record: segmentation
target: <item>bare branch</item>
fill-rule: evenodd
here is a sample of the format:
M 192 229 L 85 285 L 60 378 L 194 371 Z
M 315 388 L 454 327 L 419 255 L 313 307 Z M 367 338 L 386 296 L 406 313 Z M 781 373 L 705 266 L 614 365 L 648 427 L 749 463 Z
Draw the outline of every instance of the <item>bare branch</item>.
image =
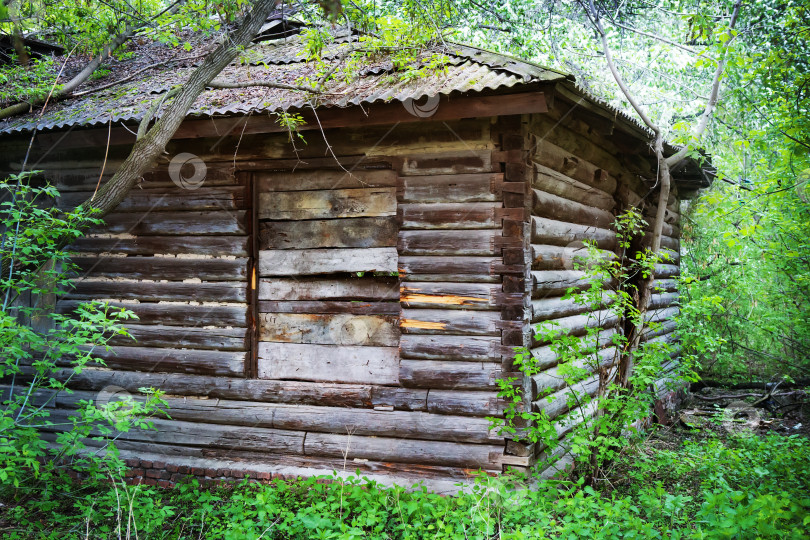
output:
M 689 53 L 697 56 L 706 58 L 714 62 L 717 62 L 717 60 L 700 52 L 695 51 L 683 45 L 677 43 L 666 38 L 630 27 L 616 21 L 611 21 L 611 24 L 618 27 L 650 38 L 665 43 Z

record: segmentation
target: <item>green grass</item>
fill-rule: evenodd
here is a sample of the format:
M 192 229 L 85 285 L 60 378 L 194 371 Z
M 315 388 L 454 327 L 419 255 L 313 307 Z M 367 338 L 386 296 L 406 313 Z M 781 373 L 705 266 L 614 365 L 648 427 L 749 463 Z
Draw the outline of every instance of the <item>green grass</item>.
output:
M 614 467 L 614 478 L 598 491 L 569 481 L 546 482 L 529 491 L 510 478 L 482 479 L 471 493 L 446 498 L 420 489 L 386 488 L 360 479 L 324 484 L 311 479 L 290 482 L 278 481 L 265 485 L 243 483 L 233 487 L 204 490 L 192 481 L 173 490 L 105 485 L 51 486 L 36 491 L 36 497 L 15 502 L 12 491 L 5 492 L 0 534 L 5 538 L 86 538 L 127 538 L 154 538 L 254 539 L 259 538 L 385 539 L 389 538 L 434 539 L 647 538 L 810 538 L 810 441 L 801 437 L 763 436 L 747 436 L 721 439 L 686 440 L 662 449 L 663 444 L 647 443 Z

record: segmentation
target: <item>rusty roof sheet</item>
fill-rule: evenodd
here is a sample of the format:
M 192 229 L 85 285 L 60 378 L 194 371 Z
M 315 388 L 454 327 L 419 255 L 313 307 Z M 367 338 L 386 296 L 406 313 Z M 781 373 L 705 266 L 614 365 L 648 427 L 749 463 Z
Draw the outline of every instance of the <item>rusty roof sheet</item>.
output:
M 426 61 L 433 55 L 442 55 L 447 59 L 442 69 L 426 70 L 425 74 L 411 80 L 404 80 L 394 72 L 390 59 L 372 56 L 354 73 L 347 76 L 341 72 L 325 85 L 323 94 L 315 96 L 304 92 L 256 86 L 238 89 L 206 89 L 198 98 L 188 114 L 192 117 L 242 115 L 294 110 L 306 107 L 343 107 L 381 102 L 414 100 L 433 95 L 503 89 L 529 83 L 572 79 L 563 73 L 494 53 L 458 44 L 450 43 L 422 52 L 421 60 Z M 10 134 L 40 130 L 54 130 L 74 126 L 94 126 L 120 122 L 136 122 L 141 120 L 147 108 L 170 88 L 187 80 L 194 68 L 186 63 L 186 67 L 168 66 L 148 71 L 142 76 L 82 97 L 68 98 L 50 106 L 39 120 L 37 114 L 27 114 L 0 121 L 0 133 Z M 252 80 L 266 80 L 293 85 L 298 81 L 318 76 L 314 62 L 307 61 L 302 36 L 294 36 L 283 40 L 261 43 L 254 47 L 246 63 L 236 61 L 227 67 L 216 79 L 231 82 L 244 82 Z M 359 39 L 357 35 L 338 32 L 321 53 L 326 62 L 334 62 Z

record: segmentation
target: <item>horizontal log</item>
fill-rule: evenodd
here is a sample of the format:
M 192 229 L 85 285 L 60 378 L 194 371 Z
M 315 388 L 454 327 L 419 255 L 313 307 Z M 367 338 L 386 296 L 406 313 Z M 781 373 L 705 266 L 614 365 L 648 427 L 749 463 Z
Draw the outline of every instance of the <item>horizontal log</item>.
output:
M 244 283 L 233 282 L 211 283 L 148 282 L 142 281 L 107 281 L 83 279 L 73 282 L 73 289 L 66 291 L 62 297 L 69 299 L 134 299 L 144 301 L 179 301 L 246 302 L 246 287 Z
M 548 167 L 581 182 L 597 188 L 606 193 L 613 194 L 617 186 L 617 181 L 615 177 L 608 173 L 608 169 L 586 161 L 582 156 L 577 156 L 548 140 L 544 134 L 538 139 L 532 159 L 537 163 Z
M 329 279 L 317 278 L 284 278 L 262 279 L 259 284 L 259 300 L 362 300 L 399 301 L 399 282 L 396 278 L 364 276 L 360 278 Z
M 561 197 L 610 212 L 614 209 L 615 203 L 612 195 L 601 190 L 578 181 L 566 175 L 539 164 L 535 164 L 535 173 L 532 183 L 533 187 Z
M 392 248 L 320 249 L 298 250 L 267 250 L 259 252 L 259 271 L 261 276 L 312 275 L 345 272 L 397 272 L 397 248 Z
M 244 258 L 233 259 L 153 257 L 72 257 L 72 262 L 77 265 L 79 273 L 84 276 L 137 279 L 180 281 L 192 278 L 196 278 L 205 281 L 243 281 L 247 279 L 248 259 Z
M 566 247 L 551 245 L 543 245 L 531 244 L 532 260 L 532 270 L 581 270 L 594 263 L 589 260 L 589 249 L 580 242 L 576 242 Z M 597 250 L 595 256 L 602 261 L 607 261 L 617 258 L 613 251 Z
M 363 188 L 361 189 L 342 189 L 311 191 L 295 191 L 264 193 L 259 193 L 259 219 L 286 220 L 302 220 L 359 217 L 396 216 L 396 188 Z
M 557 391 L 568 385 L 567 379 L 572 379 L 571 375 L 565 375 L 561 374 L 558 365 L 531 377 L 532 381 L 532 395 L 538 398 Z M 570 362 L 570 366 L 593 373 L 598 369 L 614 365 L 618 361 L 617 354 L 617 350 L 613 347 L 599 350 L 599 351 L 591 357 Z
M 670 278 L 676 276 L 680 274 L 680 269 L 679 265 L 671 264 L 656 264 L 654 269 L 654 273 L 656 278 Z
M 577 302 L 577 298 L 564 299 L 557 297 L 552 297 L 535 300 L 532 300 L 531 317 L 531 322 L 538 322 L 581 314 L 592 309 L 589 305 Z M 612 303 L 612 297 L 607 293 L 602 294 L 602 307 Z
M 396 316 L 376 316 L 341 314 L 303 314 L 281 313 L 261 313 L 260 318 L 259 340 L 290 343 L 304 343 L 334 345 L 397 346 L 399 342 L 399 330 Z
M 248 344 L 248 336 L 245 328 L 208 328 L 155 325 L 138 325 L 127 323 L 126 328 L 131 337 L 121 336 L 114 336 L 110 341 L 111 345 L 150 347 L 166 347 L 191 348 L 204 350 L 233 351 L 247 350 Z
M 416 463 L 497 470 L 501 470 L 502 445 L 479 445 L 434 441 L 418 441 L 405 439 L 308 433 L 303 450 L 306 455 L 336 457 L 343 457 L 348 460 L 361 459 L 412 463 Z
M 498 307 L 498 302 L 501 286 L 496 284 L 437 282 L 402 282 L 400 286 L 400 300 L 404 308 L 427 308 L 488 310 Z
M 496 217 L 497 210 L 501 207 L 501 203 L 487 202 L 480 202 L 476 203 L 463 203 L 399 204 L 398 209 L 402 229 L 468 229 L 495 228 L 500 225 L 500 219 Z
M 84 236 L 76 240 L 67 248 L 71 251 L 82 253 L 112 253 L 134 255 L 175 254 L 188 254 L 218 256 L 247 256 L 248 236 L 145 236 L 125 238 Z
M 559 356 L 555 350 L 549 345 L 537 347 L 531 349 L 531 353 L 533 358 L 533 365 L 536 370 L 543 371 L 556 365 L 559 360 Z M 583 348 L 593 346 L 600 348 L 604 347 L 613 342 L 614 337 L 617 331 L 614 327 L 600 331 L 593 340 L 585 337 L 580 337 L 580 343 Z
M 600 249 L 615 251 L 617 244 L 616 233 L 612 230 L 534 216 L 532 216 L 532 229 L 531 238 L 533 243 L 567 246 L 573 243 L 586 241 L 595 242 Z
M 152 372 L 147 370 L 135 372 L 102 370 L 89 368 L 75 374 L 72 369 L 62 369 L 52 375 L 59 380 L 65 380 L 70 376 L 70 388 L 99 391 L 112 386 L 120 387 L 133 394 L 140 388 L 157 388 L 170 395 L 197 396 L 215 400 L 222 399 L 255 401 L 267 403 L 277 403 L 359 408 L 371 407 L 373 387 L 366 385 L 280 381 L 257 379 L 233 378 L 222 372 L 215 376 Z M 173 351 L 165 354 L 167 360 L 173 359 L 178 352 L 191 355 L 197 354 L 201 357 L 216 356 L 211 351 Z M 219 353 L 219 357 L 235 356 L 239 374 L 244 363 L 244 353 Z
M 338 346 L 307 344 L 260 342 L 258 352 L 258 377 L 265 379 L 283 379 L 312 381 L 396 385 L 399 381 L 399 356 L 397 347 Z
M 421 411 L 427 411 L 426 401 L 427 401 L 428 390 L 385 386 L 373 386 L 371 392 L 371 403 L 374 408 L 381 408 L 398 410 Z
M 576 270 L 563 270 L 559 271 L 531 271 L 533 283 L 532 290 L 532 298 L 540 299 L 547 297 L 563 295 L 569 288 L 580 289 L 588 286 L 588 279 L 585 272 Z
M 400 256 L 398 263 L 400 276 L 445 274 L 450 275 L 476 275 L 493 276 L 498 273 L 499 267 L 504 265 L 502 259 L 498 257 L 468 257 L 460 256 L 456 257 L 444 256 Z
M 652 321 L 654 322 L 658 322 L 670 320 L 680 313 L 680 308 L 676 306 L 671 306 L 664 308 L 659 308 L 651 310 L 646 313 L 644 318 L 646 322 Z
M 533 200 L 532 213 L 537 216 L 561 221 L 571 222 L 604 229 L 608 229 L 612 227 L 615 217 L 611 212 L 566 199 L 537 189 L 533 189 Z
M 490 422 L 483 418 L 477 418 L 405 411 L 382 411 L 370 409 L 278 404 L 233 400 L 214 400 L 190 397 L 174 397 L 168 396 L 163 398 L 172 419 L 183 421 L 308 432 L 329 433 L 377 436 L 382 433 L 389 437 L 474 443 L 490 443 L 503 441 L 502 437 L 490 429 Z M 85 391 L 75 391 L 69 394 L 65 392 L 58 393 L 55 403 L 58 407 L 77 408 L 80 400 L 98 400 L 103 394 Z M 139 394 L 132 394 L 133 399 L 144 402 L 145 396 Z
M 246 211 L 197 211 L 177 212 L 115 213 L 107 214 L 104 218 L 104 224 L 92 227 L 89 232 L 93 234 L 117 234 L 124 233 L 141 236 L 156 235 L 160 236 L 171 235 L 181 236 L 198 235 L 241 235 L 247 233 L 246 222 Z
M 358 248 L 391 247 L 396 246 L 398 229 L 396 216 L 389 217 L 332 219 L 322 220 L 288 221 L 263 221 L 259 223 L 259 249 L 300 249 L 323 248 Z
M 226 186 L 210 187 L 204 186 L 194 190 L 189 190 L 173 185 L 165 188 L 132 190 L 127 196 L 115 209 L 115 213 L 142 212 L 188 211 L 196 211 L 241 210 L 246 208 L 245 194 L 247 190 L 242 186 Z M 92 197 L 93 191 L 85 192 L 69 192 L 61 193 L 57 203 L 59 208 L 73 209 Z
M 145 372 L 164 372 L 222 376 L 224 377 L 243 376 L 248 352 L 233 352 L 128 346 L 117 346 L 107 350 L 97 349 L 92 352 L 93 356 L 102 359 L 107 367 L 121 370 Z M 66 359 L 64 364 L 69 363 Z
M 675 291 L 679 288 L 680 284 L 677 279 L 654 279 L 652 287 L 653 292 L 664 291 Z
M 446 415 L 455 415 L 481 417 L 494 416 L 501 416 L 506 406 L 504 400 L 498 397 L 496 392 L 457 390 L 445 390 L 431 389 L 427 395 L 427 410 L 432 413 Z
M 498 240 L 505 240 L 501 235 L 501 230 L 485 229 L 475 230 L 422 230 L 400 231 L 398 235 L 397 249 L 401 255 L 495 255 L 499 253 L 504 244 Z
M 377 187 L 396 187 L 397 179 L 396 172 L 390 169 L 374 170 L 367 170 L 352 167 L 349 171 L 342 169 L 299 169 L 293 172 L 258 171 L 254 173 L 254 179 L 260 192 L 326 190 L 351 189 Z
M 673 320 L 667 320 L 662 322 L 658 323 L 651 327 L 646 328 L 642 335 L 642 341 L 649 342 L 660 342 L 671 343 L 677 341 L 678 337 L 676 333 L 677 327 L 677 322 Z
M 585 395 L 592 397 L 598 392 L 599 384 L 599 375 L 595 375 L 543 398 L 532 403 L 532 408 L 534 412 L 545 412 L 549 419 L 553 420 L 577 406 Z
M 258 301 L 259 312 L 266 313 L 334 314 L 377 315 L 384 315 L 399 316 L 400 310 L 400 304 L 396 302 L 336 301 Z
M 536 330 L 540 326 L 544 326 L 550 331 L 555 331 L 562 335 L 567 335 L 580 336 L 586 334 L 587 330 L 593 328 L 599 328 L 606 329 L 614 327 L 618 321 L 618 316 L 609 310 L 606 309 L 560 318 L 553 320 L 542 322 L 534 326 Z M 548 342 L 541 338 L 535 336 L 532 343 L 536 345 Z
M 151 421 L 155 429 L 133 429 L 127 432 L 115 433 L 117 440 L 146 442 L 210 448 L 250 450 L 265 452 L 281 452 L 291 454 L 303 454 L 303 443 L 306 433 L 298 431 L 270 429 L 252 426 L 246 427 L 154 418 Z M 63 410 L 53 410 L 51 414 L 51 421 L 66 422 L 76 412 Z M 44 428 L 49 431 L 59 431 L 59 426 Z
M 461 174 L 418 176 L 409 176 L 401 178 L 402 187 L 401 202 L 448 202 L 463 203 L 501 200 L 498 185 L 503 182 L 503 173 L 485 173 L 483 174 Z
M 416 176 L 476 174 L 497 172 L 499 165 L 491 160 L 492 150 L 472 150 L 466 149 L 461 151 L 457 150 L 446 152 L 433 152 L 420 155 L 409 155 L 402 163 L 400 172 L 401 176 Z M 424 183 L 429 184 L 429 180 Z
M 247 327 L 248 306 L 191 305 L 183 303 L 127 303 L 109 302 L 110 307 L 114 309 L 126 309 L 138 315 L 137 324 L 149 324 L 176 325 L 190 327 L 221 326 Z M 74 313 L 80 302 L 76 300 L 59 300 L 56 305 L 57 312 L 63 314 Z
M 476 363 L 470 362 L 415 360 L 402 359 L 400 363 L 400 371 L 399 376 L 401 384 L 406 387 L 453 390 L 498 390 L 497 380 L 505 375 L 502 371 L 500 365 L 495 363 Z
M 500 312 L 436 309 L 402 309 L 400 317 L 400 326 L 403 333 L 414 334 L 451 334 L 500 336 L 503 327 Z
M 400 353 L 402 358 L 432 360 L 448 360 L 478 362 L 500 362 L 502 354 L 510 354 L 512 351 L 502 346 L 500 338 L 476 336 L 448 335 L 416 335 L 402 334 L 400 342 Z
M 650 298 L 648 309 L 658 309 L 667 307 L 678 302 L 680 296 L 678 292 L 669 292 L 667 293 L 652 294 Z

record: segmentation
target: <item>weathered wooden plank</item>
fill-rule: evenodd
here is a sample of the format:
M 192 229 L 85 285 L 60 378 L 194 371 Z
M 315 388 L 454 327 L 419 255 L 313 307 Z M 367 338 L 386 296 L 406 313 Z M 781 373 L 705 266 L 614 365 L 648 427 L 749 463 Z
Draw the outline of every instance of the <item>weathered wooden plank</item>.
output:
M 236 211 L 212 211 L 111 213 L 104 217 L 105 223 L 91 228 L 89 234 L 113 234 L 126 233 L 134 235 L 175 235 L 179 236 L 198 235 L 237 235 L 246 234 L 246 210 Z
M 72 262 L 76 264 L 81 275 L 98 277 L 178 281 L 195 278 L 205 281 L 243 281 L 247 279 L 248 258 L 229 259 L 215 258 L 201 258 L 145 257 L 101 257 L 72 257 Z
M 427 409 L 430 413 L 481 417 L 501 416 L 506 405 L 504 401 L 497 396 L 497 392 L 458 390 L 447 390 L 431 389 L 427 396 Z
M 589 251 L 587 247 L 578 242 L 574 245 L 565 247 L 552 245 L 543 245 L 531 244 L 532 258 L 532 270 L 581 270 L 591 261 L 588 261 Z M 603 261 L 615 259 L 616 255 L 612 251 L 598 250 L 596 255 Z
M 460 174 L 421 176 L 409 176 L 401 178 L 402 186 L 401 202 L 464 203 L 500 200 L 499 186 L 503 181 L 503 173 L 485 173 L 483 174 Z
M 468 229 L 495 228 L 499 226 L 501 220 L 496 217 L 496 209 L 500 208 L 503 204 L 492 202 L 478 202 L 476 203 L 442 203 L 420 204 L 400 204 L 398 208 L 403 229 Z
M 279 403 L 361 408 L 372 406 L 372 389 L 383 388 L 371 386 L 317 382 L 276 381 L 272 380 L 236 378 L 228 376 L 224 370 L 219 370 L 217 376 L 152 372 L 145 363 L 143 371 L 135 372 L 103 370 L 88 368 L 77 374 L 71 369 L 64 369 L 54 374 L 55 379 L 64 380 L 70 377 L 70 387 L 97 391 L 113 385 L 118 386 L 133 394 L 140 388 L 158 388 L 171 395 L 196 396 L 218 399 L 245 400 L 269 403 Z M 191 361 L 196 354 L 196 358 L 235 356 L 234 366 L 239 375 L 244 364 L 244 353 L 215 353 L 208 351 L 186 351 L 170 350 L 163 353 L 167 361 L 174 359 L 177 353 L 188 354 Z
M 616 246 L 616 232 L 596 227 L 532 216 L 532 242 L 538 244 L 546 244 L 566 246 L 576 242 L 590 241 L 595 243 L 600 249 L 615 250 Z
M 264 452 L 281 452 L 291 454 L 302 454 L 305 432 L 254 427 L 234 426 L 154 418 L 151 421 L 155 430 L 136 429 L 116 434 L 118 440 L 137 441 L 166 444 L 179 444 L 184 446 L 232 449 L 254 450 Z M 74 411 L 54 410 L 51 414 L 52 421 L 66 422 Z
M 259 225 L 259 249 L 303 249 L 336 247 L 341 248 L 364 248 L 396 246 L 398 225 L 395 216 L 374 218 L 357 218 L 293 221 L 262 221 Z
M 259 218 L 278 220 L 301 220 L 357 217 L 396 216 L 396 188 L 364 188 L 362 189 L 352 189 L 259 193 Z
M 541 190 L 577 202 L 611 212 L 616 205 L 612 195 L 576 180 L 566 175 L 536 163 L 532 186 Z
M 97 349 L 93 351 L 93 356 L 102 359 L 109 368 L 144 372 L 159 371 L 222 376 L 226 377 L 243 376 L 247 352 L 234 352 L 125 346 L 116 346 L 109 350 Z
M 82 279 L 74 282 L 74 288 L 65 292 L 63 297 L 69 299 L 137 299 L 143 301 L 185 301 L 246 302 L 246 288 L 244 283 L 231 282 L 211 283 L 146 282 L 142 281 L 109 281 Z
M 403 309 L 401 313 L 400 327 L 404 333 L 413 334 L 450 334 L 499 336 L 501 331 L 501 316 L 499 312 L 437 309 Z
M 393 385 L 399 383 L 399 356 L 397 347 L 336 346 L 307 344 L 260 342 L 259 347 L 258 377 L 265 379 L 288 379 L 295 380 Z
M 479 363 L 451 361 L 409 360 L 403 358 L 400 363 L 399 377 L 402 385 L 408 387 L 453 390 L 498 390 L 497 379 L 502 378 L 507 375 L 503 373 L 499 364 L 484 362 Z
M 476 275 L 496 275 L 498 266 L 502 266 L 502 259 L 498 257 L 464 257 L 420 256 L 401 256 L 398 261 L 400 276 L 435 274 L 461 275 L 465 274 Z
M 203 327 L 208 326 L 224 326 L 247 327 L 248 306 L 192 305 L 184 303 L 129 303 L 109 302 L 110 306 L 115 309 L 123 308 L 133 312 L 138 316 L 137 324 L 151 324 L 176 325 Z M 76 300 L 59 300 L 56 305 L 57 312 L 62 314 L 73 313 L 80 302 Z
M 532 213 L 537 216 L 562 221 L 566 221 L 605 229 L 610 228 L 615 219 L 612 213 L 607 211 L 563 198 L 537 189 L 532 189 L 533 196 Z
M 367 170 L 350 166 L 348 172 L 343 169 L 299 169 L 293 172 L 281 171 L 259 171 L 254 174 L 254 180 L 258 185 L 259 192 L 328 190 L 377 187 L 396 187 L 397 181 L 396 171 L 390 169 L 372 170 Z
M 488 310 L 497 307 L 497 301 L 501 286 L 494 284 L 435 282 L 403 282 L 400 286 L 400 300 L 404 307 L 417 308 L 470 309 Z
M 399 291 L 399 283 L 397 278 L 364 276 L 360 278 L 329 279 L 317 278 L 283 278 L 261 279 L 259 285 L 259 300 L 361 300 L 398 301 L 400 296 Z
M 167 347 L 190 348 L 205 350 L 232 351 L 239 351 L 248 349 L 247 333 L 245 328 L 197 328 L 185 326 L 141 325 L 126 323 L 126 329 L 132 337 L 120 336 L 113 336 L 110 341 L 111 345 L 150 347 Z
M 502 244 L 496 243 L 496 238 L 501 236 L 501 229 L 476 229 L 474 230 L 416 230 L 400 231 L 398 235 L 397 249 L 401 255 L 494 255 L 499 254 Z
M 115 209 L 115 213 L 140 212 L 145 212 L 221 210 L 240 210 L 246 207 L 244 186 L 226 186 L 210 187 L 204 186 L 194 190 L 187 190 L 173 185 L 166 188 L 132 190 L 127 196 Z M 58 199 L 58 207 L 72 209 L 91 198 L 93 191 L 86 192 L 63 192 Z
M 480 362 L 500 362 L 502 354 L 512 352 L 501 346 L 500 338 L 477 336 L 445 335 L 416 335 L 402 334 L 400 341 L 400 354 L 402 358 L 414 359 Z
M 308 433 L 304 446 L 305 455 L 343 457 L 349 460 L 361 459 L 413 463 L 419 463 L 500 470 L 503 451 L 502 445 L 478 445 L 448 442 L 330 434 Z
M 405 411 L 382 411 L 370 409 L 278 404 L 239 400 L 216 400 L 185 397 L 164 397 L 172 419 L 184 421 L 311 432 L 365 435 L 378 436 L 381 432 L 390 437 L 483 443 L 501 442 L 503 438 L 490 429 L 490 423 L 487 419 Z M 76 408 L 80 400 L 93 400 L 98 398 L 98 393 L 86 391 L 75 391 L 69 394 L 65 392 L 58 393 L 54 402 L 57 407 Z M 142 394 L 133 394 L 133 398 L 139 401 L 147 399 Z
M 365 409 L 348 409 L 306 406 L 277 405 L 273 409 L 273 428 L 318 432 L 360 435 L 395 437 L 476 443 L 490 443 L 503 441 L 501 436 L 490 430 L 490 422 L 483 418 L 434 414 L 423 412 L 395 411 L 381 411 Z
M 345 272 L 397 272 L 397 248 L 392 248 L 321 249 L 299 250 L 264 250 L 259 252 L 259 272 L 261 276 L 312 275 Z
M 475 174 L 497 172 L 500 166 L 491 160 L 492 150 L 456 150 L 451 152 L 434 152 L 422 155 L 411 155 L 403 160 L 400 171 L 401 176 L 417 176 Z
M 548 418 L 552 420 L 569 411 L 578 404 L 584 395 L 593 396 L 597 393 L 599 385 L 599 375 L 595 375 L 571 386 L 563 389 L 532 403 L 532 409 L 536 412 L 545 412 Z
M 371 403 L 374 408 L 417 411 L 426 411 L 428 390 L 386 386 L 373 386 L 371 392 Z
M 400 312 L 400 304 L 392 302 L 339 301 L 268 301 L 260 300 L 258 304 L 259 312 L 266 313 L 334 314 L 377 315 L 385 315 L 398 316 Z
M 398 346 L 399 341 L 399 330 L 396 317 L 341 314 L 301 314 L 279 313 L 261 313 L 260 318 L 260 329 L 259 340 L 266 341 L 293 343 L 305 343 L 335 345 Z
M 247 256 L 247 236 L 146 236 L 122 238 L 84 236 L 71 244 L 67 249 L 80 253 L 116 253 L 136 255 L 171 254 L 184 254 L 232 256 L 242 257 Z

